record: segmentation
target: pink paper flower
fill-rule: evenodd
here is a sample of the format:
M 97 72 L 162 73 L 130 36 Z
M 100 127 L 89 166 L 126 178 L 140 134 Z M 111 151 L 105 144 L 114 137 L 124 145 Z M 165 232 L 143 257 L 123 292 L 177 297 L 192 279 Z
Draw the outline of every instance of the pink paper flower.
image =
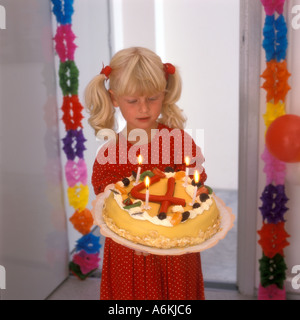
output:
M 72 160 L 68 160 L 65 166 L 65 173 L 68 186 L 73 187 L 78 183 L 82 183 L 84 185 L 88 184 L 87 183 L 87 167 L 85 162 L 84 159 L 79 159 L 78 162 Z
M 258 300 L 286 300 L 286 293 L 285 288 L 281 289 L 279 288 L 274 284 L 264 287 L 260 284 L 259 286 L 258 293 Z
M 73 258 L 73 262 L 79 266 L 82 273 L 82 274 L 86 274 L 99 267 L 100 257 L 99 259 L 99 254 L 90 254 L 83 250 L 82 249 L 79 253 L 75 254 Z
M 266 15 L 272 15 L 276 12 L 281 15 L 283 13 L 283 9 L 285 1 L 286 0 L 261 0 L 262 4 L 263 5 L 265 9 Z
M 265 162 L 264 171 L 266 174 L 266 184 L 268 185 L 272 183 L 273 182 L 277 185 L 282 185 L 285 183 L 286 169 L 286 164 L 283 162 L 277 159 L 273 156 L 270 153 L 267 147 L 265 146 L 264 152 L 261 156 L 262 160 Z
M 77 45 L 73 43 L 76 37 L 73 32 L 71 24 L 66 24 L 64 25 L 60 25 L 57 29 L 56 35 L 55 35 L 54 39 L 56 43 L 55 47 L 56 51 L 60 58 L 61 62 L 65 62 L 67 60 L 74 60 L 74 53 L 77 47 Z

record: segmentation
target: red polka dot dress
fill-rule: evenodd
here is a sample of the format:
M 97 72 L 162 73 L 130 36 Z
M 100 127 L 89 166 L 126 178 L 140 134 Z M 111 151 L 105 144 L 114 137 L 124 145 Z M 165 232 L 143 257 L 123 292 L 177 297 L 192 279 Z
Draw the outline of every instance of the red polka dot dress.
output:
M 201 266 L 200 253 L 194 253 L 177 256 L 142 255 L 137 253 L 133 250 L 116 243 L 111 238 L 106 238 L 104 248 L 103 264 L 100 294 L 100 298 L 104 300 L 204 300 L 204 286 Z M 116 145 L 116 164 L 111 163 L 101 164 L 101 160 L 98 156 L 93 167 L 92 183 L 96 194 L 103 192 L 106 186 L 111 183 L 115 183 L 120 180 L 131 175 L 132 172 L 137 170 L 136 160 L 123 164 L 125 158 L 129 159 L 133 154 L 136 159 L 137 155 L 142 154 L 143 158 L 142 171 L 147 170 L 151 170 L 156 167 L 162 170 L 167 166 L 172 166 L 175 171 L 185 170 L 183 153 L 180 149 L 181 157 L 180 164 L 174 152 L 179 145 L 176 140 L 171 138 L 169 146 L 164 146 L 160 138 L 157 147 L 153 147 L 153 140 L 137 150 L 131 150 L 136 146 L 129 143 L 126 148 L 119 148 L 120 139 Z M 191 145 L 191 156 L 195 157 L 197 155 L 202 163 L 204 160 L 200 150 L 190 137 Z M 182 130 L 178 130 L 182 138 L 182 145 L 187 143 Z M 163 129 L 172 130 L 165 126 L 159 123 L 158 127 L 159 133 Z M 169 164 L 164 163 L 164 155 L 169 152 Z M 201 178 L 206 179 L 204 168 L 202 173 Z M 186 150 L 189 148 L 185 148 L 181 150 Z

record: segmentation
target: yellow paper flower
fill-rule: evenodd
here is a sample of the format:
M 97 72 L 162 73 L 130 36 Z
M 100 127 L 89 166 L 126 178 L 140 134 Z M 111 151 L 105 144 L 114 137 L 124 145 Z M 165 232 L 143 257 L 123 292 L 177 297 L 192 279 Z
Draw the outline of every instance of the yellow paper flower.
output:
M 69 187 L 67 191 L 70 206 L 72 206 L 75 210 L 82 211 L 85 209 L 88 203 L 89 195 L 89 189 L 87 185 L 84 185 L 80 184 L 73 187 Z
M 266 112 L 263 116 L 266 127 L 267 129 L 273 121 L 277 118 L 281 116 L 286 114 L 285 109 L 285 103 L 279 102 L 276 104 L 269 102 L 266 106 Z

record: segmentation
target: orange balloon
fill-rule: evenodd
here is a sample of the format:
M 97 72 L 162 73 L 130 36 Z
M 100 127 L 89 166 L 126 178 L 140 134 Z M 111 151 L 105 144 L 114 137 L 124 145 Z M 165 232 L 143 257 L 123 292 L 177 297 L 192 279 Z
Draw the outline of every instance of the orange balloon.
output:
M 271 124 L 268 129 L 266 133 L 266 145 L 270 153 L 276 158 L 284 162 L 291 163 L 300 162 L 300 117 L 296 115 L 289 114 L 276 118 Z

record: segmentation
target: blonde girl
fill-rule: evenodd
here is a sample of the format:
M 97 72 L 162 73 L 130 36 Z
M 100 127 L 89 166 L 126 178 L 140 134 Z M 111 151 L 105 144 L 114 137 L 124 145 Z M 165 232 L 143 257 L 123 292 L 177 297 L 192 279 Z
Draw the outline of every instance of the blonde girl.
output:
M 184 138 L 184 130 L 185 118 L 182 111 L 176 104 L 181 94 L 181 79 L 177 69 L 171 63 L 163 63 L 158 55 L 145 48 L 135 47 L 122 50 L 116 53 L 111 60 L 109 66 L 103 67 L 102 71 L 87 86 L 85 94 L 86 107 L 90 115 L 89 122 L 96 134 L 102 129 L 117 129 L 115 117 L 115 111 L 118 106 L 127 124 L 126 129 L 128 134 L 135 129 L 144 129 L 148 134 L 148 139 L 140 150 L 146 150 L 150 160 L 152 151 L 159 155 L 159 163 L 149 163 L 143 164 L 143 170 L 151 170 L 156 167 L 163 171 L 167 166 L 172 167 L 174 171 L 185 170 L 184 155 L 180 156 L 182 161 L 178 163 L 174 158 L 174 141 L 170 140 L 170 160 L 168 164 L 162 162 L 162 145 L 151 146 L 151 130 L 155 129 L 159 131 L 165 129 L 170 131 L 174 128 L 179 129 Z M 105 243 L 100 295 L 101 299 L 132 300 L 204 299 L 204 289 L 201 265 L 200 254 L 196 253 L 174 256 L 142 255 L 133 250 L 116 243 L 111 238 L 106 238 Z M 96 194 L 103 192 L 106 186 L 131 175 L 137 166 L 129 161 L 125 163 L 119 159 L 124 159 L 124 150 L 120 152 L 119 143 L 120 139 L 116 139 L 116 163 L 110 163 L 100 164 L 96 158 L 93 168 L 92 183 Z M 200 157 L 201 165 L 204 160 L 200 150 L 192 140 L 191 157 Z M 201 178 L 202 184 L 206 179 L 205 170 L 201 167 Z M 128 142 L 127 149 L 127 155 L 132 144 Z

